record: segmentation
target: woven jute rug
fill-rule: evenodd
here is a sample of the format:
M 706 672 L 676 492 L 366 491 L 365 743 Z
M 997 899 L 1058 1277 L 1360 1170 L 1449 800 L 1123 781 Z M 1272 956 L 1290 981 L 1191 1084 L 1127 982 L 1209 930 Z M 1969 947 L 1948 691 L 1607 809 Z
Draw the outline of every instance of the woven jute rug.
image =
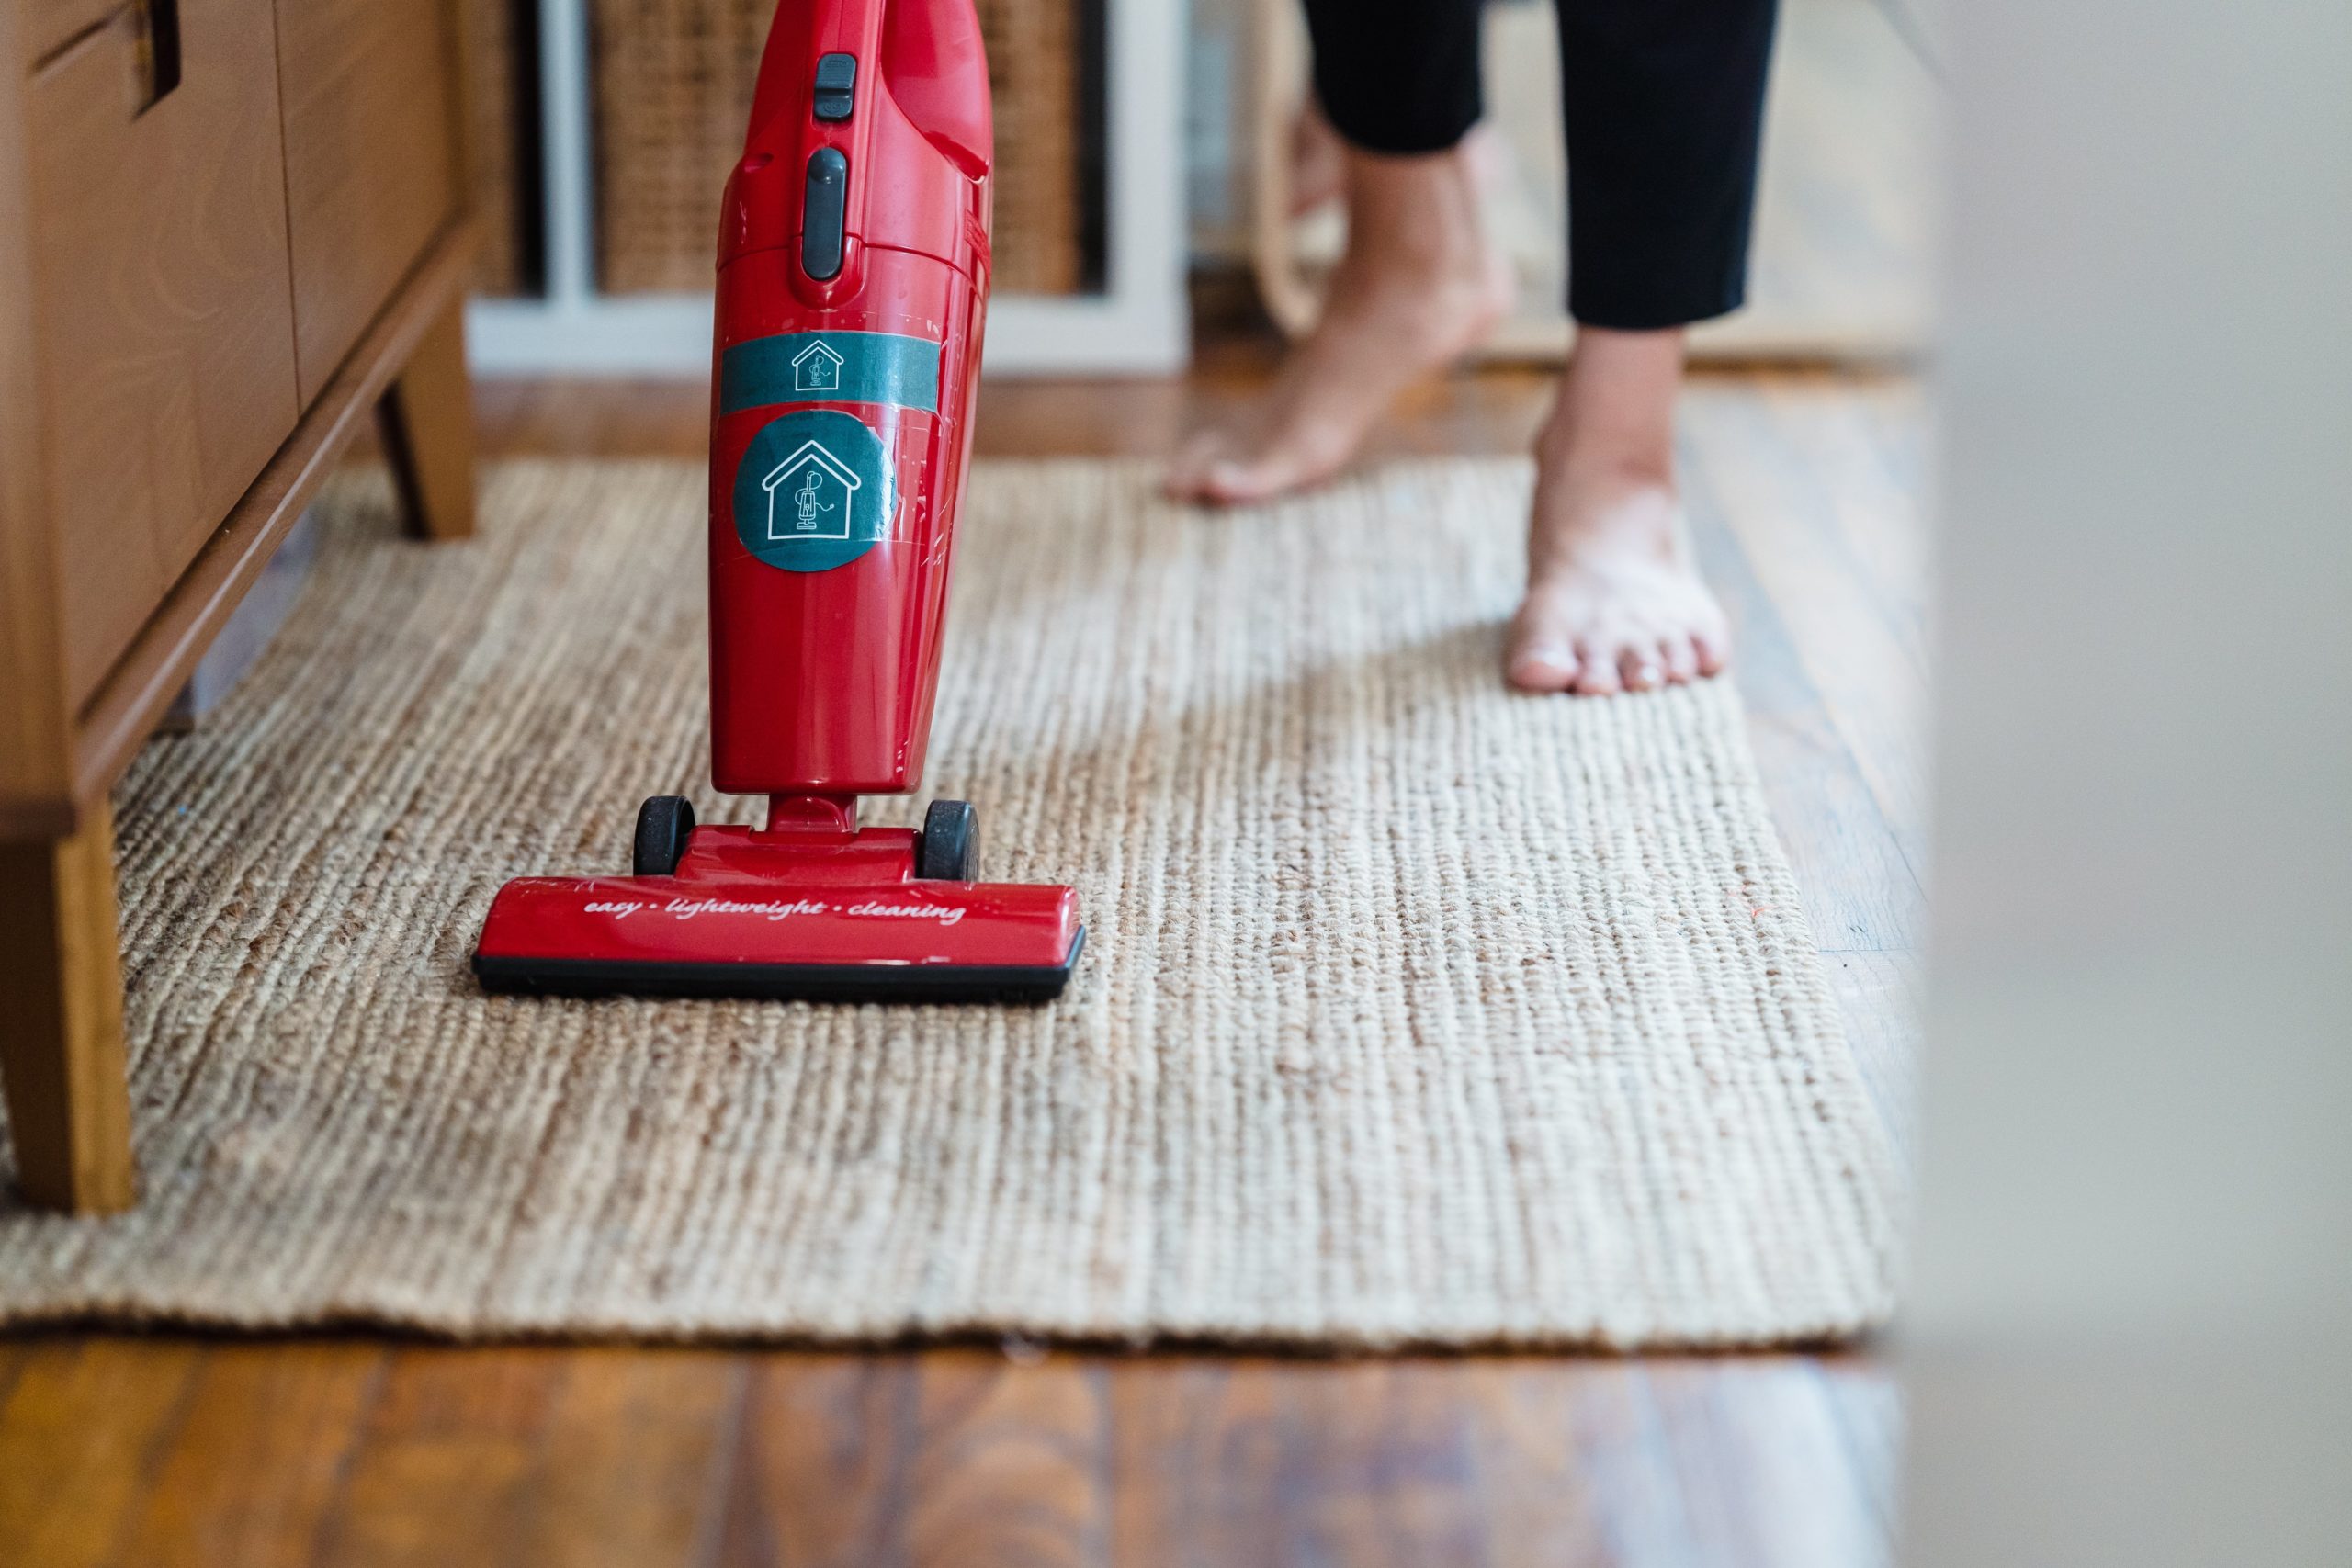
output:
M 492 890 L 518 873 L 621 871 L 639 798 L 684 791 L 713 818 L 745 819 L 707 789 L 701 468 L 674 463 L 513 464 L 488 471 L 481 537 L 450 547 L 401 540 L 383 479 L 361 474 L 331 493 L 311 585 L 266 660 L 198 735 L 151 744 L 116 797 L 141 1205 L 123 1218 L 67 1221 L 0 1199 L 0 1320 L 150 1319 L 254 1326 L 379 1321 L 467 1337 L 531 1333 L 858 1340 L 958 1331 L 1305 1344 L 1762 1345 L 1850 1335 L 1889 1305 L 1892 1161 L 1839 1032 L 1726 682 L 1610 701 L 1512 696 L 1498 681 L 1498 642 L 1520 575 L 1525 466 L 1453 461 L 1392 467 L 1294 503 L 1216 516 L 1160 502 L 1141 466 L 983 464 L 972 479 L 929 788 L 979 803 L 993 876 L 1075 882 L 1091 939 L 1068 996 L 1041 1010 L 487 998 L 466 963 Z

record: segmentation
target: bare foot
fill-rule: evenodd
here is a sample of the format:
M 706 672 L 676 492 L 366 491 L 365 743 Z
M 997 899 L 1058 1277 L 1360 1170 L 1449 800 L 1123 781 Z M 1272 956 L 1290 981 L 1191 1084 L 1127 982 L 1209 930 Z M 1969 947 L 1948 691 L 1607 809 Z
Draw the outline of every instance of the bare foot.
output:
M 1242 502 L 1268 498 L 1329 479 L 1352 457 L 1371 427 L 1407 383 L 1457 358 L 1487 333 L 1510 305 L 1514 288 L 1507 260 L 1490 245 L 1482 228 L 1472 157 L 1459 147 L 1440 154 L 1397 158 L 1347 151 L 1348 248 L 1333 273 L 1324 310 L 1312 334 L 1288 355 L 1264 408 L 1245 423 L 1193 438 L 1173 461 L 1166 483 L 1170 496 L 1193 502 Z
M 1673 468 L 1673 406 L 1682 370 L 1680 333 L 1612 333 L 1585 327 L 1537 448 L 1539 471 L 1531 523 L 1529 589 L 1507 637 L 1506 670 L 1510 683 L 1526 691 L 1600 695 L 1690 682 L 1720 672 L 1730 655 L 1726 618 L 1687 557 Z

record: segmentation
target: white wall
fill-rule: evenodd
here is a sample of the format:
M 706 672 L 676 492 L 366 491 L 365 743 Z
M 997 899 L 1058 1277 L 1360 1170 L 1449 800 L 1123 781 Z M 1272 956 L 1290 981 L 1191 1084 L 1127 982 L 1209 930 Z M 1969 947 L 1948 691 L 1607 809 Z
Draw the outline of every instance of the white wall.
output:
M 1952 88 L 1952 177 L 1941 389 L 1945 454 L 1939 849 L 1920 1232 L 1904 1348 L 1915 1423 L 1905 1561 L 1921 1567 L 2352 1563 L 2352 5 L 2334 0 L 1968 0 L 1939 18 Z
M 1189 0 L 1184 124 L 1189 235 L 1192 257 L 1205 263 L 1238 264 L 1246 260 L 1249 243 L 1251 152 L 1255 0 Z

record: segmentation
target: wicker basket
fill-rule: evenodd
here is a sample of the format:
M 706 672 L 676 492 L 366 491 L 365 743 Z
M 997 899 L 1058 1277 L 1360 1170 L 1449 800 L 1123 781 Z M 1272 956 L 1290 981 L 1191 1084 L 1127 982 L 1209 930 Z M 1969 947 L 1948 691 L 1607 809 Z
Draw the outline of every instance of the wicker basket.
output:
M 526 85 L 519 73 L 537 68 L 522 51 L 534 28 L 525 9 L 533 0 L 463 0 L 458 8 L 465 32 L 469 176 L 478 237 L 475 290 L 503 296 L 537 290 L 540 265 L 537 256 L 538 183 L 523 158 L 522 148 L 537 146 L 536 134 L 527 134 L 524 119 L 536 109 L 536 94 L 519 90 Z
M 712 276 L 718 191 L 741 148 L 760 57 L 776 0 L 594 0 L 592 14 L 597 175 L 598 283 L 607 293 L 705 288 Z M 1086 0 L 977 0 L 989 58 L 997 152 L 992 282 L 1000 291 L 1052 294 L 1075 292 L 1085 277 L 1079 7 Z

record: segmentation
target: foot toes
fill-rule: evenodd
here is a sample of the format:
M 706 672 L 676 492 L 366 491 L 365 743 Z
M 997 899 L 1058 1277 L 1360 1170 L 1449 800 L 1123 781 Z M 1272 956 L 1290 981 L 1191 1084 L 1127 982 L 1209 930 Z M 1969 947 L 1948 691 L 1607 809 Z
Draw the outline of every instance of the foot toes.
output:
M 1208 465 L 1204 475 L 1202 499 L 1224 504 L 1241 504 L 1270 499 L 1304 485 L 1311 477 L 1302 466 L 1279 454 L 1271 454 L 1252 459 L 1221 458 Z
M 1173 500 L 1212 504 L 1244 504 L 1271 499 L 1318 481 L 1337 467 L 1309 442 L 1298 438 L 1250 455 L 1237 451 L 1232 440 L 1221 433 L 1203 436 L 1187 446 L 1170 464 L 1163 481 L 1164 491 Z
M 1531 642 L 1516 647 L 1507 659 L 1506 672 L 1510 683 L 1522 691 L 1555 694 L 1571 689 L 1578 678 L 1581 665 L 1573 648 L 1566 644 L 1546 640 Z
M 1712 677 L 1720 673 L 1728 664 L 1728 637 L 1720 631 L 1695 633 L 1691 639 L 1699 674 L 1702 677 Z
M 1583 695 L 1614 695 L 1623 689 L 1619 661 L 1611 649 L 1583 642 L 1578 648 L 1579 673 L 1572 689 Z
M 1624 648 L 1619 655 L 1618 663 L 1621 677 L 1626 689 L 1638 692 L 1650 690 L 1663 683 L 1664 676 L 1654 644 L 1635 644 Z
M 1692 640 L 1686 637 L 1669 637 L 1662 639 L 1657 649 L 1667 682 L 1677 684 L 1688 683 L 1699 677 L 1698 657 Z
M 1211 432 L 1190 439 L 1170 461 L 1163 479 L 1163 491 L 1172 500 L 1196 502 L 1213 499 L 1209 478 L 1216 468 L 1229 460 L 1226 444 L 1221 435 Z

